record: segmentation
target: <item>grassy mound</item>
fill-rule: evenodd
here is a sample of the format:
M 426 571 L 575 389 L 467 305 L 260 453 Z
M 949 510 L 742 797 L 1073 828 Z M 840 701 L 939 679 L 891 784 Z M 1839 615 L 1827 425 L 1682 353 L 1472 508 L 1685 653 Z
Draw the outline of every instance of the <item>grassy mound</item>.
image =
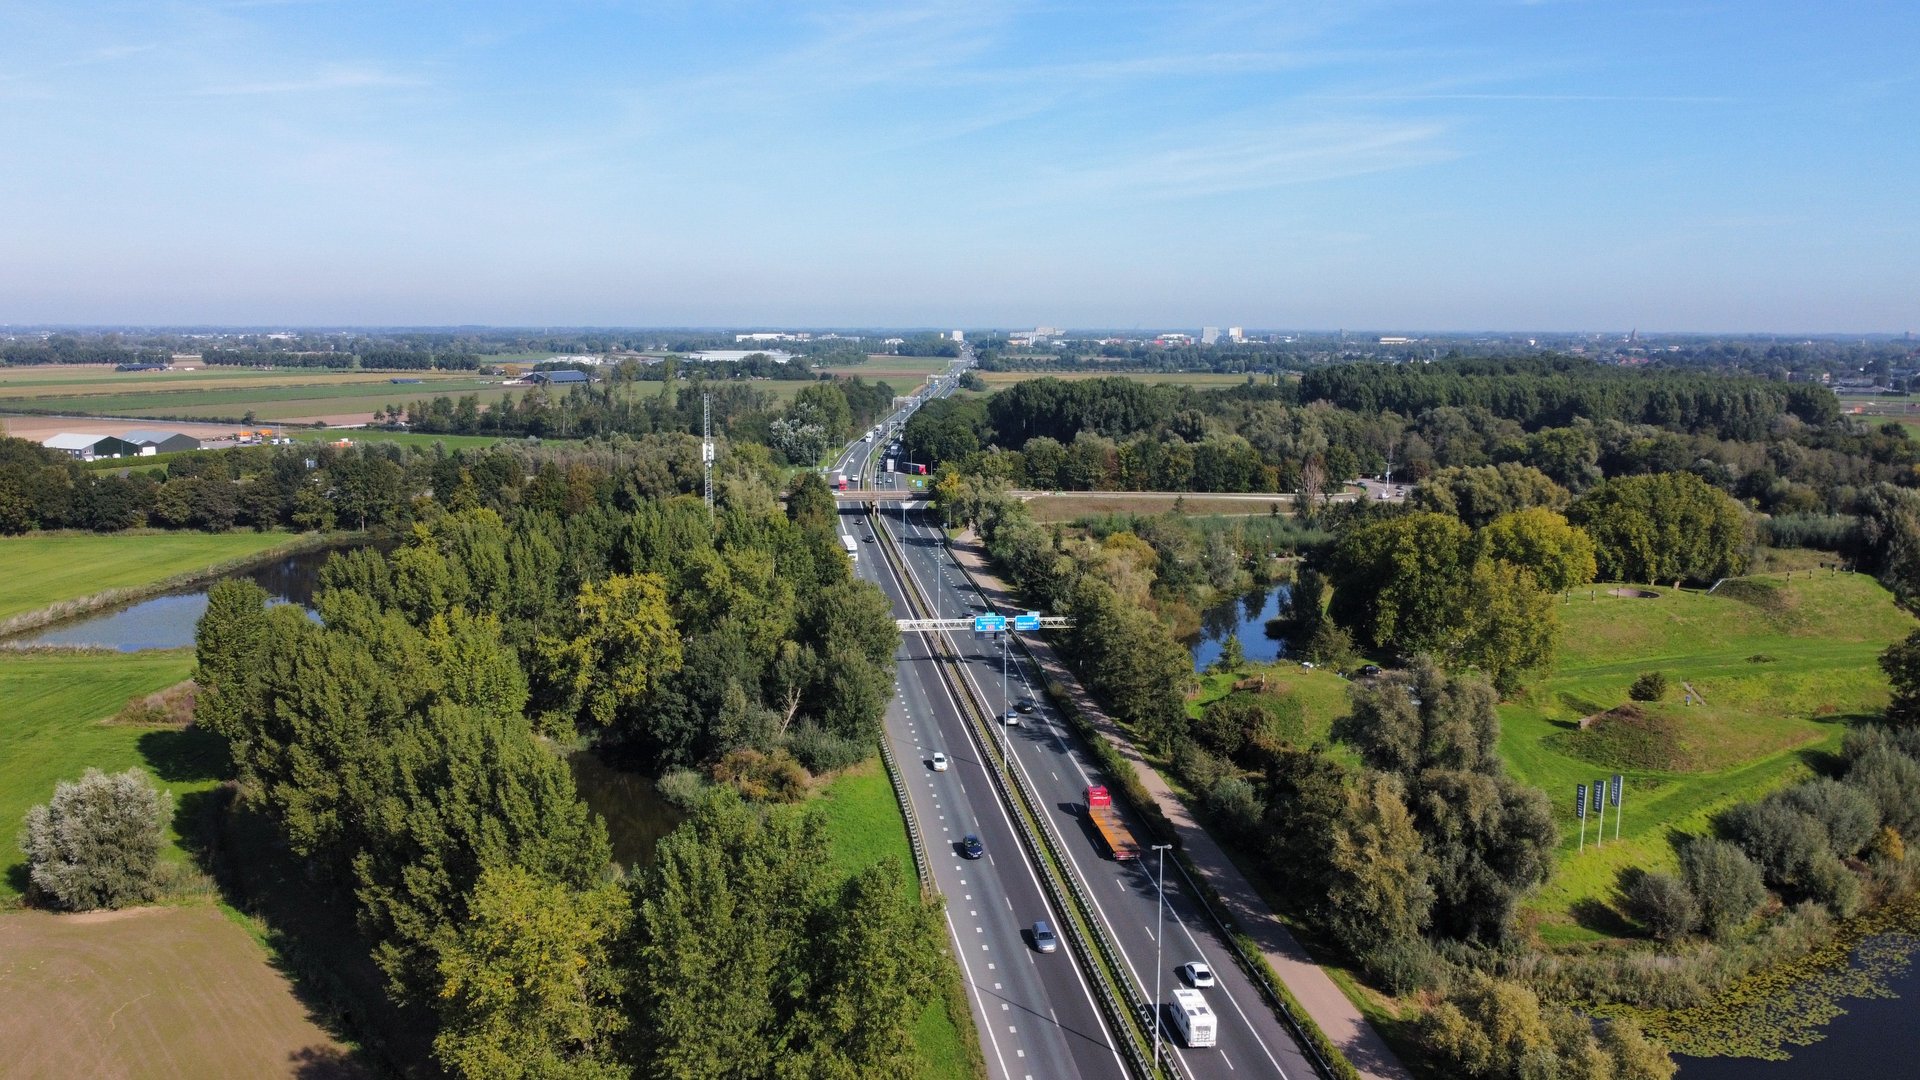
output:
M 1868 575 L 1799 572 L 1724 582 L 1713 594 L 1665 589 L 1657 599 L 1611 597 L 1598 588 L 1559 606 L 1563 642 L 1557 664 L 1518 698 L 1502 705 L 1501 752 L 1515 778 L 1546 790 L 1561 826 L 1560 865 L 1530 905 L 1546 940 L 1587 941 L 1606 936 L 1603 928 L 1581 926 L 1574 913 L 1609 897 L 1619 868 L 1673 869 L 1672 835 L 1706 832 L 1714 813 L 1807 775 L 1822 751 L 1835 750 L 1849 725 L 1878 714 L 1888 701 L 1888 686 L 1876 663 L 1878 654 L 1917 626 Z M 1610 818 L 1606 844 L 1580 847 L 1572 803 L 1574 787 L 1615 771 L 1627 774 L 1627 791 L 1619 843 Z M 1648 670 L 1661 670 L 1676 689 L 1689 685 L 1698 697 L 1691 707 L 1676 700 L 1637 706 L 1641 718 L 1612 717 L 1577 730 L 1578 722 L 1627 700 L 1632 680 Z
M 1649 771 L 1686 772 L 1694 769 L 1694 763 L 1682 735 L 1682 727 L 1670 716 L 1629 703 L 1592 717 L 1580 729 L 1549 735 L 1545 741 L 1559 752 L 1586 762 L 1620 771 Z

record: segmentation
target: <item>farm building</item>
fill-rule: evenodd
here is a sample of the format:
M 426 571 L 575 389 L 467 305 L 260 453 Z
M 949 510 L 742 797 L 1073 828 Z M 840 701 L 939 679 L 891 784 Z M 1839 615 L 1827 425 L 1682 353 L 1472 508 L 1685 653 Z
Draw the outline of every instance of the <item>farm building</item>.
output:
M 117 437 L 105 435 L 60 433 L 43 440 L 42 444 L 48 448 L 62 451 L 83 461 L 89 461 L 101 458 L 139 457 L 144 451 L 140 445 Z
M 154 454 L 201 450 L 201 443 L 198 438 L 178 432 L 153 429 L 140 429 L 125 432 L 122 439 L 143 447 L 142 453 Z
M 589 383 L 591 379 L 586 373 L 569 369 L 537 371 L 527 375 L 527 382 L 545 386 L 568 385 L 580 385 Z

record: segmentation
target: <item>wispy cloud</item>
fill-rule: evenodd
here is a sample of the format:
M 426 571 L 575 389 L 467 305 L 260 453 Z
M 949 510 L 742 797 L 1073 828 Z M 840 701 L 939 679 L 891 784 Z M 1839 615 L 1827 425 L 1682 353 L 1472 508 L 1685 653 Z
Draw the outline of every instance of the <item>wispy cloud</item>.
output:
M 334 69 L 309 77 L 296 79 L 207 85 L 194 92 L 201 96 L 249 96 L 315 93 L 423 85 L 423 79 L 363 69 Z
M 1154 149 L 1143 148 L 1106 164 L 1094 163 L 1083 169 L 1057 168 L 1031 188 L 1051 201 L 1102 197 L 1129 200 L 1164 200 L 1213 196 L 1324 181 L 1432 164 L 1456 157 L 1458 152 L 1443 143 L 1446 124 L 1362 120 L 1331 120 L 1220 130 L 1201 140 Z

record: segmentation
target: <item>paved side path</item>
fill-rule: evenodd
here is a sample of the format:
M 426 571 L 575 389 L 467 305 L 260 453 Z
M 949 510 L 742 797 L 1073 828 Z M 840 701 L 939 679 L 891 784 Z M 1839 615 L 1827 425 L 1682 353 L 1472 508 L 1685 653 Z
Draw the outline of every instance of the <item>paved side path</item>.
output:
M 1143 759 L 1128 737 L 1092 698 L 1044 640 L 1023 635 L 1024 642 L 1048 679 L 1064 687 L 1078 709 L 1133 767 L 1141 781 L 1174 828 L 1189 861 L 1220 898 L 1242 930 L 1253 939 L 1301 1007 L 1362 1074 L 1374 1080 L 1411 1080 L 1411 1075 L 1374 1028 L 1311 957 L 1153 767 Z M 949 545 L 958 563 L 987 598 L 1003 610 L 1025 610 L 990 567 L 976 535 L 969 531 Z

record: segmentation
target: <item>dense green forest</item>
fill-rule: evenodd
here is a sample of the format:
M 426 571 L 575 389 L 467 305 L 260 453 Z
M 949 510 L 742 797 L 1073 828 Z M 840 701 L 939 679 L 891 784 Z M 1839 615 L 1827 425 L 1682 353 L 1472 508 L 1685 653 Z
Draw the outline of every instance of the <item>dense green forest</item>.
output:
M 389 553 L 366 547 L 334 556 L 322 567 L 318 623 L 242 580 L 217 584 L 197 632 L 196 723 L 225 742 L 244 806 L 265 815 L 317 886 L 347 902 L 396 1004 L 435 1016 L 439 1061 L 464 1076 L 567 1076 L 896 1075 L 910 1052 L 912 1022 L 933 994 L 942 951 L 936 911 L 889 861 L 841 880 L 825 856 L 821 821 L 802 807 L 811 776 L 870 758 L 889 693 L 897 635 L 885 595 L 850 576 L 823 481 L 807 473 L 781 509 L 769 466 L 731 460 L 714 511 L 684 492 L 658 441 L 616 451 L 569 447 L 536 468 L 506 450 L 449 457 L 432 495 L 409 500 L 407 539 Z M 693 815 L 638 874 L 613 865 L 604 828 L 580 800 L 556 748 L 582 741 L 654 776 L 673 771 Z

